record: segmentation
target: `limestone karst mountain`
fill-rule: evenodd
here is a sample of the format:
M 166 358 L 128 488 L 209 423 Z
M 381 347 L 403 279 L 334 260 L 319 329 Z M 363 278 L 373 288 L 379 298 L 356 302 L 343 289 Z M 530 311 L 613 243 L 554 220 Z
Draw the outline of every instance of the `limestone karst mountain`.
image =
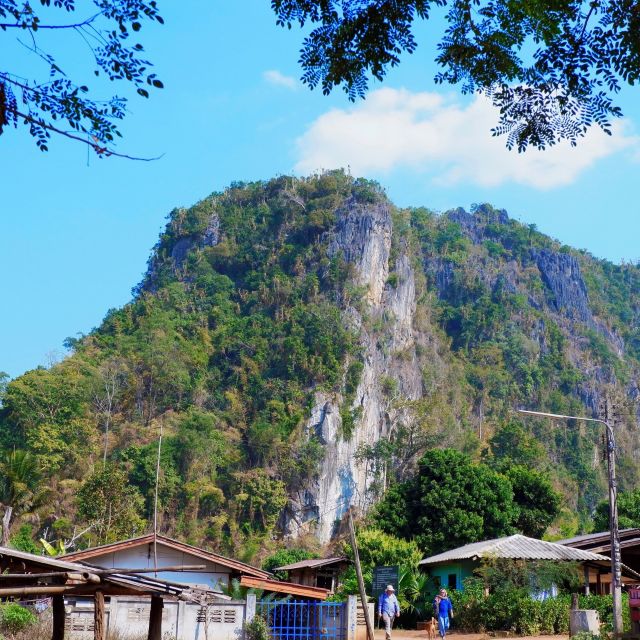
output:
M 565 413 L 594 415 L 607 392 L 620 410 L 618 462 L 621 488 L 637 488 L 640 475 L 633 461 L 640 444 L 637 431 L 640 357 L 640 267 L 633 265 L 614 265 L 563 245 L 488 205 L 436 214 L 424 208 L 398 209 L 377 184 L 334 172 L 308 178 L 281 177 L 267 182 L 238 183 L 188 209 L 174 209 L 150 259 L 148 271 L 129 305 L 110 312 L 90 335 L 72 342 L 73 354 L 52 369 L 29 371 L 9 384 L 0 415 L 0 446 L 30 450 L 39 456 L 56 496 L 41 515 L 43 526 L 71 527 L 79 521 L 73 496 L 80 482 L 108 458 L 144 496 L 147 518 L 151 512 L 159 424 L 165 428 L 160 494 L 162 531 L 222 548 L 249 546 L 266 537 L 313 535 L 326 543 L 350 503 L 366 511 L 391 483 L 409 476 L 419 455 L 430 447 L 454 447 L 475 457 L 510 454 L 486 452 L 489 441 L 519 420 L 512 409 L 524 405 Z M 535 462 L 549 471 L 565 499 L 564 531 L 580 531 L 606 490 L 599 430 L 583 425 L 529 420 L 517 425 L 519 435 L 544 454 Z

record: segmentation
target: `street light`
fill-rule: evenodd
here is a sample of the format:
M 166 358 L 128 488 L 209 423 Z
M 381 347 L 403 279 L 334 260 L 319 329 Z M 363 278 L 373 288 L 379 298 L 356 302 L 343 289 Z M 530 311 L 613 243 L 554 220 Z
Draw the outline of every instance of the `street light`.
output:
M 517 409 L 519 413 L 558 419 L 569 419 L 600 423 L 605 426 L 607 446 L 608 480 L 609 490 L 609 515 L 611 550 L 612 587 L 613 605 L 614 636 L 623 634 L 621 586 L 621 559 L 618 521 L 617 498 L 617 487 L 615 471 L 615 440 L 613 427 L 609 419 L 612 414 L 608 397 L 605 402 L 605 420 L 580 416 L 572 416 L 522 409 Z

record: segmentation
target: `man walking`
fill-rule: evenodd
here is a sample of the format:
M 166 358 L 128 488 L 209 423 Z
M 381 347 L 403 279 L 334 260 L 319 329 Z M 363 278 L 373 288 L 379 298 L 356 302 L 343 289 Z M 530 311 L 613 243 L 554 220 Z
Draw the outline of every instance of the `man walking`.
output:
M 384 622 L 385 628 L 385 640 L 391 640 L 391 632 L 394 620 L 394 619 L 400 615 L 400 611 L 397 598 L 394 593 L 394 589 L 393 585 L 388 585 L 385 591 L 380 596 L 378 602 L 378 616 L 381 616 Z

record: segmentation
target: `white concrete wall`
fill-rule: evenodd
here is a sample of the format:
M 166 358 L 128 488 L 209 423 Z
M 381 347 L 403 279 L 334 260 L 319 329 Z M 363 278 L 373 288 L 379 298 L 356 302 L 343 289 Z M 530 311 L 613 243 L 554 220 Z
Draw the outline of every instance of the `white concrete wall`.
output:
M 163 637 L 172 640 L 242 640 L 245 617 L 245 601 L 220 601 L 206 608 L 194 603 L 164 600 L 162 629 Z M 121 597 L 110 599 L 106 606 L 107 630 L 111 633 L 118 631 L 123 638 L 147 639 L 150 603 L 148 598 Z M 66 624 L 66 637 L 70 640 L 93 640 L 93 606 L 91 601 L 79 602 L 68 610 Z M 204 621 L 208 618 L 208 624 Z
M 205 565 L 205 569 L 200 571 L 184 572 L 158 572 L 157 577 L 161 579 L 193 585 L 199 585 L 214 590 L 219 590 L 229 583 L 230 569 L 164 545 L 158 540 L 157 549 L 158 566 Z M 154 562 L 153 543 L 128 548 L 87 559 L 89 563 L 105 568 L 123 568 L 146 569 L 155 567 Z M 152 572 L 151 577 L 156 577 Z

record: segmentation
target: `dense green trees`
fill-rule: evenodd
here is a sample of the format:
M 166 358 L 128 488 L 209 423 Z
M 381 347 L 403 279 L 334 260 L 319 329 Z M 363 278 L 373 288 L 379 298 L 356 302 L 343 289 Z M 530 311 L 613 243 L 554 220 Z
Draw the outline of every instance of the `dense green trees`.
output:
M 291 28 L 295 22 L 307 28 L 300 55 L 303 82 L 311 87 L 320 85 L 325 94 L 341 84 L 352 100 L 367 93 L 369 76 L 382 81 L 389 67 L 398 66 L 402 53 L 413 53 L 419 44 L 414 35 L 415 23 L 444 8 L 445 31 L 439 39 L 436 62 L 442 70 L 434 76 L 437 82 L 460 85 L 463 93 L 484 92 L 500 110 L 500 121 L 493 134 L 507 134 L 507 146 L 525 150 L 529 144 L 542 149 L 564 138 L 574 142 L 594 123 L 610 133 L 610 119 L 622 115 L 613 98 L 623 84 L 634 85 L 640 76 L 640 63 L 636 54 L 640 24 L 632 1 L 587 3 L 564 0 L 552 3 L 491 1 L 470 3 L 466 0 L 404 0 L 397 2 L 350 0 L 273 0 L 272 5 L 279 24 Z
M 142 532 L 145 523 L 141 516 L 143 499 L 138 490 L 129 484 L 126 472 L 108 463 L 104 468 L 97 469 L 84 482 L 78 493 L 78 516 L 91 526 L 96 544 L 103 544 L 126 538 L 132 537 Z
M 640 527 L 640 488 L 632 491 L 618 493 L 617 505 L 618 507 L 619 529 Z M 599 502 L 596 508 L 593 526 L 595 531 L 600 532 L 609 530 L 609 499 Z
M 44 483 L 42 468 L 38 457 L 31 452 L 15 449 L 9 452 L 5 452 L 0 461 L 0 506 L 3 510 L 1 546 L 7 546 L 10 536 L 12 523 L 15 518 L 26 513 L 31 512 L 43 503 L 47 495 L 47 488 Z
M 467 455 L 450 449 L 427 451 L 419 462 L 417 474 L 412 479 L 391 487 L 376 508 L 374 519 L 383 530 L 406 539 L 415 539 L 423 551 L 429 555 L 479 540 L 495 538 L 518 532 L 539 538 L 559 512 L 560 496 L 553 490 L 547 477 L 543 474 L 522 466 L 508 466 L 501 474 L 486 464 L 476 463 Z
M 457 451 L 446 449 L 427 451 L 420 461 L 416 475 L 412 480 L 391 487 L 376 508 L 376 520 L 384 531 L 408 539 L 415 539 L 423 551 L 430 554 L 459 546 L 473 541 L 503 536 L 513 532 L 512 524 L 517 512 L 514 502 L 511 484 L 505 477 L 482 464 L 474 464 L 469 457 Z

